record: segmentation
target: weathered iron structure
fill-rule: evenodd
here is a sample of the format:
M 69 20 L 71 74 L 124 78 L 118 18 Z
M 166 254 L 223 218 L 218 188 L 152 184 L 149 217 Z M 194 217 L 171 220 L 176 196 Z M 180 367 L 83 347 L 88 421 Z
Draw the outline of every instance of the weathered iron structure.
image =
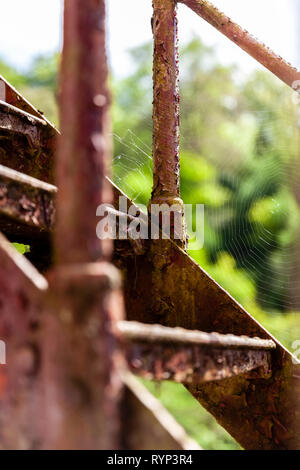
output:
M 185 253 L 185 235 L 179 240 L 132 240 L 100 241 L 96 235 L 96 209 L 99 204 L 113 202 L 117 208 L 121 192 L 105 175 L 111 155 L 108 76 L 105 48 L 105 0 L 65 0 L 64 23 L 64 40 L 60 94 L 61 135 L 47 119 L 1 77 L 0 126 L 0 315 L 0 338 L 7 344 L 7 365 L 0 365 L 0 449 L 200 449 L 133 374 L 157 380 L 174 380 L 184 384 L 190 392 L 245 449 L 300 449 L 300 367 L 294 357 Z M 154 68 L 153 152 L 154 168 L 152 202 L 182 205 L 179 190 L 179 109 L 176 0 L 153 0 Z M 300 78 L 300 73 L 257 41 L 205 0 L 181 0 L 290 86 Z M 10 242 L 24 243 L 32 248 L 26 257 L 17 252 Z M 115 212 L 120 220 L 128 215 Z

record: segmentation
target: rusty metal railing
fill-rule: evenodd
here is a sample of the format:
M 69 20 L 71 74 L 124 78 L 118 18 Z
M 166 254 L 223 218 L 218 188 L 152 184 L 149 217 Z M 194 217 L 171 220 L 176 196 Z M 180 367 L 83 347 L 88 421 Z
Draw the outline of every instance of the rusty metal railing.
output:
M 112 243 L 99 241 L 96 236 L 96 208 L 102 202 L 108 203 L 122 193 L 104 178 L 106 163 L 110 160 L 108 74 L 105 53 L 105 0 L 65 0 L 65 29 L 61 83 L 61 120 L 63 136 L 59 139 L 56 166 L 58 189 L 45 181 L 52 182 L 53 152 L 58 131 L 2 78 L 0 110 L 0 132 L 10 135 L 11 146 L 4 149 L 14 157 L 14 149 L 34 150 L 34 164 L 12 157 L 9 169 L 0 165 L 0 229 L 11 238 L 21 236 L 26 242 L 34 240 L 40 254 L 54 227 L 56 202 L 58 215 L 54 240 L 54 263 L 51 252 L 42 269 L 54 265 L 45 278 L 0 235 L 0 337 L 9 343 L 7 358 L 10 368 L 0 370 L 0 448 L 146 448 L 138 429 L 155 429 L 153 406 L 139 398 L 147 392 L 137 389 L 131 375 L 124 372 L 124 358 L 133 373 L 160 380 L 171 379 L 185 384 L 189 390 L 245 448 L 276 449 L 299 448 L 299 370 L 291 355 L 171 240 L 146 240 L 142 247 L 135 246 L 132 241 L 116 240 L 114 261 L 125 273 L 124 294 L 128 319 L 136 322 L 122 322 L 123 304 L 119 289 L 119 274 L 111 263 Z M 151 203 L 181 206 L 179 178 L 179 109 L 176 0 L 153 0 L 154 65 L 153 188 Z M 198 0 L 181 0 L 291 86 L 300 73 L 274 54 L 207 2 Z M 168 432 L 167 442 L 171 449 L 194 445 L 178 427 L 178 432 Z M 184 230 L 179 245 L 185 247 Z M 171 426 L 158 419 L 165 429 Z M 163 445 L 155 440 L 153 447 Z

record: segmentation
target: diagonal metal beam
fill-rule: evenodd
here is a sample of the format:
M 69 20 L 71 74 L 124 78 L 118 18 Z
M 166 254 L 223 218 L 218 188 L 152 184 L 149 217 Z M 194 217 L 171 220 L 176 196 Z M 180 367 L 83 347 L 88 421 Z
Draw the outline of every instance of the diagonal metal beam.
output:
M 43 120 L 52 128 L 54 132 L 58 132 L 55 127 L 43 114 L 43 113 L 36 108 L 11 85 L 4 77 L 0 75 L 0 100 L 5 102 L 30 114 L 39 118 Z
M 124 446 L 126 450 L 202 450 L 200 446 L 191 438 L 187 434 L 183 428 L 166 409 L 138 379 L 128 372 L 123 372 L 122 378 L 126 386 L 123 411 L 124 435 Z
M 281 57 L 277 55 L 264 44 L 255 39 L 252 35 L 237 24 L 231 19 L 209 2 L 205 0 L 178 0 L 178 3 L 183 3 L 224 35 L 270 71 L 286 84 L 294 89 L 298 89 L 300 85 L 295 82 L 300 80 L 300 73 L 297 69 L 287 62 Z

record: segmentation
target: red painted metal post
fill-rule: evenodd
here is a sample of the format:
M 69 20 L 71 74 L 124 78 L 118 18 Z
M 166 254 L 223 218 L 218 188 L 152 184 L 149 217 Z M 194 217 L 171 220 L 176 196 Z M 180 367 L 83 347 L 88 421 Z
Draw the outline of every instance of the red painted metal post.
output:
M 111 192 L 105 184 L 105 168 L 110 152 L 108 107 L 109 100 L 105 46 L 105 0 L 65 0 L 64 23 L 64 43 L 61 76 L 61 136 L 57 160 L 57 181 L 59 189 L 57 204 L 58 220 L 55 241 L 57 265 L 49 277 L 51 291 L 43 320 L 43 369 L 45 424 L 42 447 L 53 449 L 116 449 L 120 447 L 120 424 L 119 405 L 122 386 L 116 367 L 119 362 L 118 343 L 114 328 L 114 321 L 122 316 L 122 300 L 119 290 L 120 280 L 117 270 L 105 260 L 111 253 L 113 245 L 109 242 L 106 246 L 96 236 L 96 210 L 99 204 L 111 202 Z
M 159 205 L 164 204 L 168 206 L 177 205 L 182 215 L 181 219 L 182 223 L 179 244 L 185 244 L 184 216 L 183 203 L 180 197 L 179 152 L 179 96 L 178 77 L 179 73 L 177 35 L 176 0 L 153 0 L 153 12 L 152 25 L 154 38 L 153 89 L 153 189 L 149 209 L 152 214 L 151 205 Z
M 297 69 L 287 62 L 281 57 L 277 55 L 264 44 L 255 39 L 250 33 L 242 28 L 209 2 L 205 0 L 178 0 L 178 2 L 183 3 L 191 9 L 237 45 L 264 66 L 286 84 L 296 90 L 299 88 L 299 83 L 294 83 L 300 80 L 300 73 Z

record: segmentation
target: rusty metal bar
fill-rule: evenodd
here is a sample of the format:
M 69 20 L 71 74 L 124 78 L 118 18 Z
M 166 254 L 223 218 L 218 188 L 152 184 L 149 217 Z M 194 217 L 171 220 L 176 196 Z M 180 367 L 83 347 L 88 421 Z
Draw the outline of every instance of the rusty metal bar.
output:
M 9 238 L 14 237 L 14 241 L 32 241 L 48 236 L 54 225 L 55 212 L 54 201 L 57 191 L 56 187 L 8 168 L 0 165 L 0 230 Z
M 170 207 L 174 205 L 178 206 L 177 211 L 181 216 L 180 226 L 177 230 L 179 237 L 178 243 L 185 246 L 184 214 L 183 203 L 180 196 L 179 151 L 179 95 L 178 78 L 179 72 L 176 4 L 176 0 L 153 0 L 153 11 L 152 26 L 154 38 L 153 81 L 153 189 L 149 209 L 151 214 L 151 206 L 165 204 Z
M 247 374 L 247 378 L 264 379 L 270 378 L 272 369 L 271 364 L 272 364 L 270 351 L 262 349 L 230 348 L 218 348 L 210 345 L 194 344 L 155 342 L 155 343 L 138 340 L 132 340 L 127 348 L 127 361 L 132 372 L 147 379 L 154 380 L 170 380 L 185 384 L 191 384 L 195 386 L 205 382 L 227 379 L 236 376 Z M 249 375 L 250 372 L 255 375 Z
M 179 197 L 179 114 L 178 67 L 177 28 L 176 8 L 176 4 L 175 0 L 153 0 L 153 6 L 154 10 L 152 23 L 154 38 L 154 53 L 153 76 L 154 93 L 153 114 L 153 176 L 154 180 L 152 198 L 152 202 L 164 198 L 171 199 Z
M 104 50 L 105 32 L 104 9 L 104 0 L 85 1 L 80 0 L 68 1 L 65 6 L 65 30 L 61 82 L 61 130 L 64 142 L 59 146 L 57 161 L 57 185 L 60 189 L 58 197 L 56 250 L 59 263 L 95 262 L 105 255 L 105 243 L 98 239 L 96 233 L 96 209 L 102 202 L 110 202 L 112 197 L 110 188 L 103 177 L 110 153 L 111 142 L 108 140 L 109 118 L 108 114 L 110 98 L 106 78 L 108 73 Z
M 107 69 L 105 45 L 105 0 L 66 0 L 64 14 L 64 40 L 61 79 L 61 119 L 62 137 L 60 141 L 57 160 L 57 181 L 59 189 L 57 204 L 58 219 L 55 241 L 57 263 L 49 277 L 51 290 L 43 319 L 43 345 L 44 421 L 48 424 L 42 435 L 42 448 L 59 449 L 118 449 L 120 445 L 120 409 L 119 405 L 122 382 L 117 372 L 119 361 L 117 336 L 114 327 L 115 319 L 122 319 L 122 298 L 119 291 L 120 277 L 116 269 L 105 261 L 105 256 L 110 256 L 112 249 L 111 241 L 106 247 L 96 236 L 96 210 L 99 204 L 110 202 L 111 192 L 104 182 L 104 169 L 110 156 L 110 142 L 108 137 L 109 121 L 108 116 L 109 96 L 107 84 Z
M 265 45 L 260 42 L 256 39 L 247 31 L 242 28 L 209 2 L 205 0 L 178 0 L 179 3 L 183 3 L 232 41 L 275 75 L 286 84 L 294 89 L 299 87 L 294 83 L 300 79 L 300 72 L 290 64 L 286 62 L 283 58 L 277 55 Z
M 177 327 L 172 328 L 160 325 L 147 324 L 131 321 L 122 321 L 118 323 L 117 327 L 127 340 L 142 341 L 153 343 L 172 343 L 190 345 L 199 345 L 218 348 L 245 348 L 249 350 L 271 350 L 276 348 L 276 344 L 272 340 L 256 338 L 251 338 L 244 336 L 237 336 L 228 334 L 224 335 L 217 333 L 208 333 L 200 331 L 195 331 Z
M 32 147 L 41 147 L 43 142 L 42 141 L 42 133 L 48 130 L 47 123 L 43 120 L 37 117 L 33 116 L 28 113 L 10 105 L 0 100 L 0 131 L 6 131 L 14 133 L 21 134 L 27 137 Z
M 0 100 L 0 163 L 16 170 L 45 181 L 49 182 L 53 182 L 53 166 L 54 154 L 58 132 L 46 121 L 19 108 Z

